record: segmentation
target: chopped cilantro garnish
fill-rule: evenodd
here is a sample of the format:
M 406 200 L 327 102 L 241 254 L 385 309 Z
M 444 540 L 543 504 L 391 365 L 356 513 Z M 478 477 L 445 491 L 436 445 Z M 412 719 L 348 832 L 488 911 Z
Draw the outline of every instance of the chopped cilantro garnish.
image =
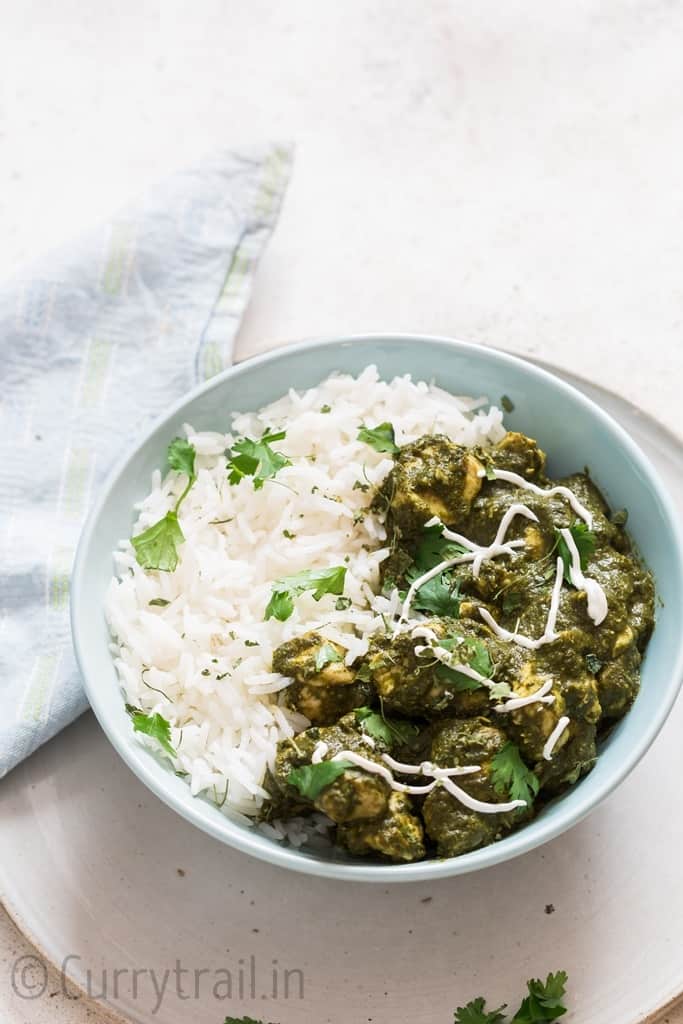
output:
M 589 560 L 594 552 L 596 544 L 596 536 L 584 522 L 577 521 L 569 527 L 569 531 L 579 552 L 581 570 L 585 571 Z M 559 531 L 556 531 L 556 538 L 557 550 L 564 563 L 564 579 L 570 583 L 570 570 L 572 559 L 568 546 Z
M 316 671 L 320 672 L 327 664 L 337 663 L 342 661 L 343 657 L 331 643 L 323 643 L 317 652 L 315 660 L 315 665 Z
M 169 511 L 163 518 L 141 533 L 131 539 L 138 563 L 146 570 L 174 571 L 178 563 L 178 553 L 177 546 L 184 541 L 185 537 L 179 524 L 176 511 Z
M 447 574 L 442 573 L 423 584 L 415 593 L 411 604 L 416 610 L 433 613 L 440 616 L 458 617 L 460 608 L 459 579 L 451 582 Z M 412 584 L 422 573 L 412 568 L 406 574 L 407 581 Z
M 406 573 L 406 579 L 409 584 L 442 562 L 464 553 L 466 549 L 458 543 L 445 539 L 442 535 L 443 526 L 439 523 L 424 528 L 414 556 L 414 563 Z M 460 612 L 459 580 L 453 580 L 448 572 L 444 572 L 423 584 L 415 593 L 412 603 L 416 610 L 457 618 Z
M 331 411 L 332 407 L 328 404 L 324 404 L 320 409 L 320 413 L 325 414 L 329 414 Z
M 586 666 L 591 674 L 596 675 L 599 673 L 603 666 L 603 662 L 594 653 L 590 652 L 585 655 Z
M 373 428 L 362 425 L 357 436 L 358 440 L 367 444 L 380 453 L 396 454 L 400 450 L 395 441 L 395 434 L 393 426 L 390 422 L 385 422 Z
M 178 562 L 177 546 L 185 540 L 184 535 L 178 521 L 178 512 L 179 508 L 196 479 L 195 466 L 195 448 L 182 438 L 175 438 L 168 447 L 167 459 L 171 469 L 187 474 L 188 480 L 185 488 L 178 499 L 173 510 L 168 511 L 162 519 L 131 539 L 138 563 L 146 570 L 174 571 Z
M 149 601 L 148 604 L 149 606 L 164 607 L 168 606 L 171 602 L 167 600 L 162 598 L 156 598 Z
M 291 770 L 287 777 L 288 783 L 298 789 L 301 795 L 312 801 L 316 799 L 320 792 L 331 784 L 346 770 L 353 767 L 350 761 L 343 760 L 322 761 L 317 764 L 308 764 Z
M 307 590 L 313 591 L 313 598 L 318 601 L 326 594 L 341 595 L 343 591 L 346 572 L 346 566 L 335 566 L 328 569 L 318 570 L 306 570 L 298 574 L 276 581 L 273 585 L 271 598 L 265 610 L 264 619 L 273 617 L 281 621 L 286 621 L 294 611 L 294 598 Z
M 355 709 L 355 717 L 365 733 L 391 747 L 397 742 L 404 744 L 410 744 L 415 738 L 419 731 L 418 727 L 412 723 L 385 717 L 383 713 L 378 713 L 368 706 Z
M 291 464 L 290 460 L 280 453 L 273 450 L 271 443 L 282 440 L 287 436 L 285 431 L 270 434 L 267 430 L 260 439 L 256 440 L 245 437 L 236 442 L 228 455 L 229 482 L 234 485 L 238 484 L 246 475 L 252 477 L 254 489 L 259 489 L 263 487 L 265 481 L 273 478 L 279 470 Z
M 282 533 L 285 538 L 290 539 L 295 539 L 296 535 L 288 530 L 289 529 L 283 529 Z
M 509 795 L 510 800 L 523 800 L 530 807 L 540 788 L 539 780 L 533 772 L 525 765 L 515 744 L 509 741 L 494 757 L 491 762 L 491 777 L 495 791 L 501 795 Z
M 615 525 L 621 527 L 625 526 L 628 520 L 628 510 L 624 507 L 613 512 L 610 517 L 610 522 Z
M 341 611 L 347 610 L 351 606 L 352 602 L 350 598 L 346 597 L 339 597 L 335 603 L 335 610 Z
M 452 634 L 438 641 L 438 645 L 450 652 L 458 655 L 458 660 L 465 663 L 481 676 L 487 679 L 493 675 L 493 665 L 487 648 L 481 640 L 456 634 Z M 437 670 L 437 675 L 454 683 L 458 690 L 475 690 L 483 685 L 480 681 L 472 678 L 449 666 L 442 664 Z
M 515 406 L 511 399 L 505 394 L 501 396 L 501 407 L 506 413 L 510 413 L 514 411 Z
M 140 709 L 130 705 L 126 705 L 126 709 L 131 718 L 134 730 L 151 737 L 159 743 L 166 753 L 173 757 L 177 757 L 176 752 L 170 741 L 170 723 L 159 713 L 149 714 Z

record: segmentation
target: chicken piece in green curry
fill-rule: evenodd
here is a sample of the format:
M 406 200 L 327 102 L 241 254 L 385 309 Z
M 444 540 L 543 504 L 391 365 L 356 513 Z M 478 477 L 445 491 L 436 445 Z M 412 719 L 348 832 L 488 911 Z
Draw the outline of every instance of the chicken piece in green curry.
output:
M 641 660 L 654 624 L 654 584 L 630 543 L 623 514 L 614 515 L 586 471 L 556 481 L 546 475 L 546 455 L 532 438 L 510 431 L 497 446 L 466 448 L 441 435 L 424 436 L 398 450 L 393 467 L 376 495 L 375 510 L 385 518 L 388 552 L 382 564 L 381 588 L 396 610 L 370 638 L 366 655 L 351 662 L 346 649 L 312 630 L 283 644 L 274 652 L 273 670 L 293 679 L 283 696 L 284 705 L 306 717 L 311 725 L 291 739 L 282 741 L 265 783 L 270 796 L 263 813 L 280 819 L 320 811 L 332 821 L 336 843 L 352 855 L 402 862 L 459 855 L 491 843 L 530 820 L 548 800 L 575 784 L 596 763 L 599 740 L 629 708 L 638 694 Z

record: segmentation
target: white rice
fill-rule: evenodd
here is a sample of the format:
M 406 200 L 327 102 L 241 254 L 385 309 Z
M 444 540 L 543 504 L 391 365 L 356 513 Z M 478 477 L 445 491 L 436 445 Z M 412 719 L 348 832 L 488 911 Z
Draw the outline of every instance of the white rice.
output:
M 397 600 L 378 596 L 379 565 L 389 555 L 382 516 L 365 510 L 375 490 L 392 468 L 392 458 L 357 440 L 359 426 L 391 421 L 400 446 L 428 433 L 442 433 L 461 444 L 495 443 L 505 435 L 501 411 L 483 399 L 457 398 L 436 387 L 401 376 L 388 383 L 379 380 L 376 368 L 370 365 L 357 377 L 335 374 L 313 389 L 289 394 L 258 412 L 233 415 L 231 433 L 196 432 L 187 424 L 184 433 L 197 452 L 197 479 L 178 513 L 185 539 L 175 573 L 144 571 L 137 563 L 130 540 L 121 541 L 105 607 L 113 639 L 112 650 L 126 701 L 148 712 L 158 712 L 171 723 L 176 770 L 185 773 L 193 795 L 204 793 L 230 815 L 255 816 L 266 794 L 262 784 L 267 767 L 273 764 L 277 743 L 308 725 L 306 719 L 278 705 L 278 693 L 292 681 L 271 671 L 272 651 L 283 642 L 312 628 L 347 648 L 349 663 L 366 652 L 370 635 L 383 627 L 382 614 L 395 614 Z M 263 620 L 273 581 L 309 569 L 320 569 L 347 564 L 344 595 L 353 601 L 347 610 L 335 610 L 336 597 L 327 594 L 317 603 L 309 591 L 296 599 L 294 614 L 285 622 Z M 286 431 L 286 439 L 273 445 L 293 461 L 257 491 L 248 476 L 235 486 L 228 482 L 225 452 L 239 436 L 260 437 L 266 429 Z M 155 471 L 150 494 L 140 503 L 135 535 L 150 526 L 172 508 L 187 479 L 172 472 L 164 479 Z M 307 837 L 300 824 L 260 826 L 273 836 L 299 845 Z M 149 606 L 156 597 L 171 602 L 165 607 Z

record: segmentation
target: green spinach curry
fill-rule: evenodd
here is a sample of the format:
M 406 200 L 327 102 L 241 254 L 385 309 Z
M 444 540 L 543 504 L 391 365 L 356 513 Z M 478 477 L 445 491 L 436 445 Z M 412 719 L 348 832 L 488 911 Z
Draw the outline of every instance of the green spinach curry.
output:
M 641 565 L 625 530 L 626 512 L 612 513 L 586 471 L 554 482 L 545 475 L 546 456 L 533 439 L 510 431 L 499 444 L 486 448 L 464 448 L 439 435 L 425 436 L 395 452 L 393 468 L 376 497 L 375 508 L 385 513 L 390 554 L 383 563 L 381 584 L 386 595 L 395 595 L 396 616 L 372 638 L 366 656 L 347 666 L 344 648 L 311 631 L 276 648 L 272 669 L 293 679 L 283 699 L 312 723 L 303 732 L 279 744 L 276 761 L 265 782 L 270 796 L 263 813 L 280 819 L 321 810 L 335 823 L 335 841 L 353 855 L 375 855 L 397 862 L 458 855 L 493 842 L 528 821 L 546 801 L 574 784 L 595 764 L 598 738 L 628 711 L 638 692 L 640 661 L 654 623 L 654 587 L 650 573 Z

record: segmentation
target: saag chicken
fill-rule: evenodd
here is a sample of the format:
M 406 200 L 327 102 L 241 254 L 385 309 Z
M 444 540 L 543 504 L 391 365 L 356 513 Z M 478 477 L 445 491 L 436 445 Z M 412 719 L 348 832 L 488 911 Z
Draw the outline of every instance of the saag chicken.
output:
M 371 638 L 366 655 L 348 664 L 347 650 L 313 630 L 291 639 L 274 651 L 273 670 L 293 679 L 283 696 L 285 705 L 305 716 L 311 726 L 281 744 L 267 780 L 266 816 L 283 818 L 320 811 L 333 822 L 335 841 L 352 855 L 373 855 L 396 862 L 459 855 L 493 842 L 532 818 L 546 801 L 575 783 L 594 766 L 599 739 L 628 711 L 638 692 L 640 662 L 654 624 L 654 585 L 625 532 L 626 512 L 612 512 L 587 471 L 554 481 L 546 475 L 546 456 L 533 439 L 511 431 L 494 447 L 465 448 L 440 435 L 427 435 L 393 452 L 394 465 L 375 498 L 375 510 L 385 516 L 389 553 L 382 565 L 382 593 L 395 599 L 396 614 Z

